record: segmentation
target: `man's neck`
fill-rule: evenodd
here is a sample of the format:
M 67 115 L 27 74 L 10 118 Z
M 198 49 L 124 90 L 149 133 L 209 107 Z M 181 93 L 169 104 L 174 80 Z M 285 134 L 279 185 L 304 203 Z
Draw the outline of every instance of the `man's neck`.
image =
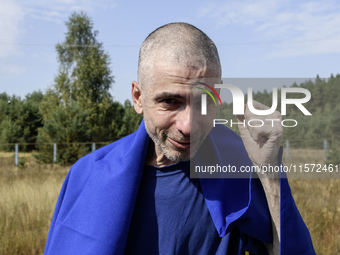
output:
M 146 157 L 145 164 L 146 165 L 161 167 L 162 167 L 174 164 L 179 162 L 172 161 L 167 158 L 161 150 L 160 148 L 156 148 L 156 146 L 154 142 L 150 138 L 149 143 Z

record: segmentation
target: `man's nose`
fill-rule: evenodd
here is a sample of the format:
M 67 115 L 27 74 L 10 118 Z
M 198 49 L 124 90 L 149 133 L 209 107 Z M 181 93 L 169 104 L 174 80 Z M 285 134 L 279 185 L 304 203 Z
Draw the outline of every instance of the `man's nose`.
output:
M 195 127 L 193 118 L 191 110 L 189 103 L 183 110 L 179 111 L 177 116 L 176 125 L 177 129 L 185 136 L 191 136 L 189 135 L 195 133 L 195 130 L 192 130 L 198 127 Z

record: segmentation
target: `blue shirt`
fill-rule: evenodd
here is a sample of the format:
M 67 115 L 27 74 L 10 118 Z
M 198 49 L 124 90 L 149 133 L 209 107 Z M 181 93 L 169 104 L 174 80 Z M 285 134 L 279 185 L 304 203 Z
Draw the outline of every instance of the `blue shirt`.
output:
M 240 254 L 245 254 L 244 246 L 247 244 L 252 246 L 252 250 L 259 254 L 267 254 L 264 246 L 261 242 L 247 238 L 237 229 L 235 229 L 221 238 L 215 227 L 204 199 L 200 185 L 199 179 L 190 179 L 190 166 L 189 162 L 183 162 L 173 165 L 160 168 L 151 166 L 145 166 L 139 190 L 126 245 L 125 254 Z

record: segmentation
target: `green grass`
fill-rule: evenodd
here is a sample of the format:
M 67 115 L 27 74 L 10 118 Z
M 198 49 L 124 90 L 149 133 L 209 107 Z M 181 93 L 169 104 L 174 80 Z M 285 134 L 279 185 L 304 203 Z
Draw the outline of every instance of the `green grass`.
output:
M 61 186 L 69 168 L 51 165 L 37 164 L 30 154 L 19 154 L 20 158 L 27 157 L 24 167 L 20 169 L 14 166 L 14 153 L 0 153 L 0 254 L 42 254 L 44 249 L 50 223 Z M 301 214 L 311 233 L 315 249 L 318 255 L 340 254 L 340 178 L 291 178 L 290 183 L 293 195 Z M 318 163 L 323 162 L 323 152 L 319 150 L 291 150 L 291 156 L 289 162 L 284 158 L 284 163 L 302 164 L 307 163 Z

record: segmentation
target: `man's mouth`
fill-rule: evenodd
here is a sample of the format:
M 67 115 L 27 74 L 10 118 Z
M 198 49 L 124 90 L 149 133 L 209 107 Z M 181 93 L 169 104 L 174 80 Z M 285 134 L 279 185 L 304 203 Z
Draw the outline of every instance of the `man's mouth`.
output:
M 172 139 L 168 137 L 168 140 L 175 146 L 182 149 L 190 149 L 190 147 L 192 144 L 189 139 L 189 141 L 179 141 Z

